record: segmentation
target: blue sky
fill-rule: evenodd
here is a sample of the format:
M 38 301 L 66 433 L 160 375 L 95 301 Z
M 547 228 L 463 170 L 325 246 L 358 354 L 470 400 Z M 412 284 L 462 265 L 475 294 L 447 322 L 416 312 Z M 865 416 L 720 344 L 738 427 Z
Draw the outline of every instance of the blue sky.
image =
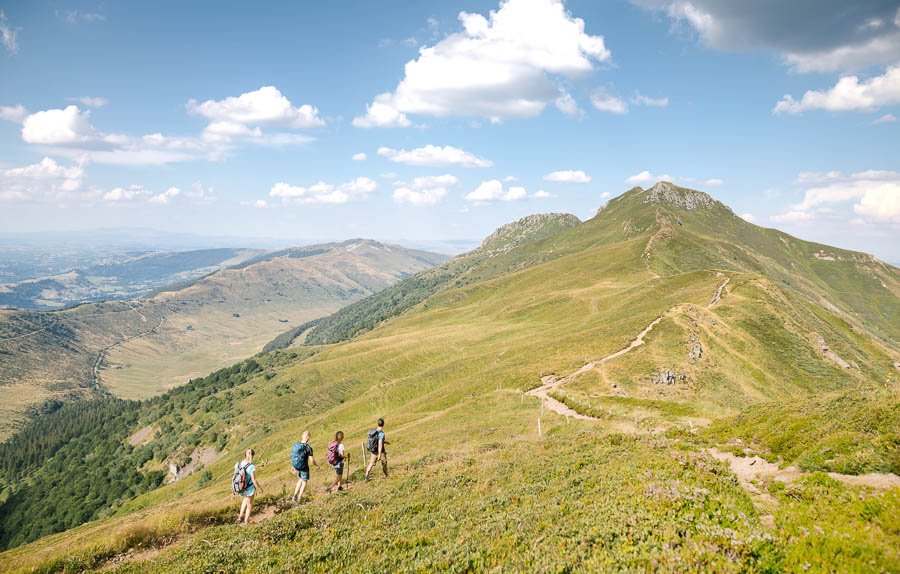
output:
M 230 3 L 0 2 L 0 229 L 11 232 L 137 226 L 201 234 L 278 237 L 294 241 L 362 236 L 383 239 L 481 238 L 497 226 L 533 212 L 564 211 L 588 218 L 611 196 L 664 179 L 709 192 L 758 225 L 900 261 L 900 9 L 899 2 L 862 1 L 849 6 L 835 1 L 640 0 L 614 2 L 535 0 L 448 2 L 284 2 L 261 11 Z

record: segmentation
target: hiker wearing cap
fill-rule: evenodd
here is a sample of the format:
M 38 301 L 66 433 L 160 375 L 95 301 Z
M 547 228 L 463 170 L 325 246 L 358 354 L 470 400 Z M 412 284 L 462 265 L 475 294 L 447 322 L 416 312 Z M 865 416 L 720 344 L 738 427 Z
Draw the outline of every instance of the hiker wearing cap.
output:
M 309 462 L 311 461 L 315 466 L 319 467 L 313 455 L 313 450 L 309 443 L 311 436 L 310 431 L 304 431 L 301 442 L 294 443 L 291 454 L 291 462 L 292 472 L 298 476 L 298 480 L 292 497 L 292 501 L 299 502 L 305 490 L 308 481 L 310 477 L 310 471 Z
M 255 466 L 252 461 L 255 454 L 253 448 L 248 448 L 245 453 L 245 458 L 241 461 L 235 464 L 235 469 L 232 482 L 233 490 L 233 494 L 242 496 L 242 501 L 237 522 L 246 524 L 249 520 L 255 495 L 262 492 L 262 487 L 255 475 Z
M 336 474 L 331 487 L 331 492 L 342 490 L 342 482 L 345 460 L 349 458 L 349 452 L 345 452 L 345 448 L 343 443 L 344 435 L 343 431 L 337 431 L 333 440 L 328 444 L 327 459 L 334 469 Z
M 371 459 L 366 469 L 365 476 L 366 481 L 370 480 L 369 476 L 372 469 L 375 465 L 377 461 L 381 460 L 382 469 L 385 477 L 388 477 L 388 466 L 386 452 L 384 445 L 387 444 L 386 437 L 384 430 L 384 418 L 379 418 L 377 422 L 377 428 L 368 432 L 367 449 L 374 455 Z

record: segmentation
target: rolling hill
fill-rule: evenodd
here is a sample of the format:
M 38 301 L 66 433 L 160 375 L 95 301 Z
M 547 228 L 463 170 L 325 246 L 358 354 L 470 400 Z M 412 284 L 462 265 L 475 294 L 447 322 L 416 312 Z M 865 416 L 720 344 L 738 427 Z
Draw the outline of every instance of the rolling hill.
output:
M 570 217 L 531 218 L 510 226 L 472 253 L 405 280 L 310 326 L 301 344 L 269 352 L 143 402 L 107 405 L 108 430 L 98 431 L 75 406 L 38 417 L 1 452 L 6 490 L 0 539 L 9 549 L 0 558 L 13 571 L 57 572 L 104 568 L 124 572 L 184 572 L 230 570 L 364 571 L 894 571 L 900 568 L 900 435 L 899 379 L 900 271 L 869 256 L 805 241 L 750 224 L 705 193 L 661 182 L 649 189 L 635 188 L 608 202 L 593 219 L 580 223 Z M 353 488 L 335 496 L 320 492 L 332 477 L 327 468 L 313 470 L 311 499 L 295 510 L 285 500 L 294 480 L 287 470 L 290 445 L 307 428 L 318 453 L 336 429 L 345 430 L 352 454 L 378 415 L 387 420 L 392 478 L 363 484 L 359 461 L 351 459 Z M 229 523 L 237 510 L 228 493 L 232 466 L 245 447 L 254 447 L 264 493 L 257 502 L 258 523 L 245 529 Z M 139 470 L 124 485 L 89 497 L 91 486 L 63 481 L 71 463 L 89 457 L 100 462 L 96 472 L 109 473 L 113 460 Z M 173 483 L 156 488 L 171 463 L 183 467 Z M 17 546 L 90 519 L 94 521 Z
M 92 303 L 56 312 L 0 311 L 0 406 L 4 415 L 0 428 L 0 437 L 22 421 L 28 408 L 44 401 L 101 391 L 128 398 L 144 398 L 255 354 L 268 340 L 287 327 L 326 315 L 345 305 L 380 290 L 406 276 L 440 263 L 446 257 L 360 239 L 259 254 L 237 265 L 141 299 Z
M 145 295 L 161 287 L 198 278 L 221 269 L 237 265 L 249 260 L 264 258 L 268 251 L 260 249 L 217 248 L 176 252 L 144 252 L 106 255 L 96 260 L 82 261 L 83 265 L 70 267 L 53 274 L 26 278 L 18 282 L 0 284 L 0 307 L 36 310 L 48 310 L 100 300 L 131 299 Z M 62 256 L 63 264 L 69 260 Z M 36 256 L 40 261 L 41 253 Z

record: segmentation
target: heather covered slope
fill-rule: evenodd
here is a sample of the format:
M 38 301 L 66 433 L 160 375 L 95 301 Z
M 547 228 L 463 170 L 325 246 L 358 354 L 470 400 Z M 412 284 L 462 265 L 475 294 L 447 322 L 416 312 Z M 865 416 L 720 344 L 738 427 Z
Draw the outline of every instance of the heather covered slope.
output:
M 897 346 L 889 319 L 898 315 L 897 270 L 854 254 L 810 244 L 749 225 L 704 194 L 663 184 L 650 190 L 634 189 L 613 200 L 593 219 L 518 245 L 476 264 L 403 312 L 342 343 L 293 347 L 258 357 L 260 368 L 225 389 L 213 386 L 188 400 L 160 397 L 156 410 L 141 411 L 130 433 L 151 427 L 145 445 L 169 443 L 171 433 L 191 437 L 179 449 L 213 448 L 223 456 L 182 479 L 117 506 L 110 517 L 2 554 L 13 569 L 59 571 L 114 565 L 122 571 L 196 571 L 238 568 L 278 571 L 492 570 L 835 571 L 897 570 L 899 489 L 850 484 L 840 476 L 798 472 L 789 484 L 762 478 L 749 488 L 707 449 L 714 446 L 743 454 L 758 453 L 785 466 L 853 473 L 893 471 L 897 453 Z M 318 453 L 338 427 L 348 433 L 352 453 L 377 415 L 387 418 L 393 476 L 388 480 L 361 485 L 356 460 L 353 490 L 330 498 L 317 491 L 331 479 L 327 469 L 314 469 L 312 500 L 298 509 L 285 509 L 279 502 L 293 481 L 286 469 L 290 444 L 308 427 Z M 258 450 L 265 520 L 245 530 L 225 523 L 234 511 L 227 494 L 231 465 L 246 445 Z M 563 417 L 526 394 L 550 377 L 565 381 L 554 394 L 578 416 Z M 804 448 L 788 449 L 772 427 L 780 409 L 803 437 Z M 823 249 L 835 255 L 841 274 L 801 259 Z M 859 278 L 865 296 L 842 295 L 842 282 Z M 843 425 L 835 422 L 847 403 L 862 404 Z M 819 433 L 834 450 L 834 456 L 810 448 Z M 804 404 L 809 404 L 821 423 L 803 426 Z M 368 535 L 374 527 L 384 532 L 384 545 L 373 546 Z M 862 304 L 867 299 L 884 302 L 877 310 Z

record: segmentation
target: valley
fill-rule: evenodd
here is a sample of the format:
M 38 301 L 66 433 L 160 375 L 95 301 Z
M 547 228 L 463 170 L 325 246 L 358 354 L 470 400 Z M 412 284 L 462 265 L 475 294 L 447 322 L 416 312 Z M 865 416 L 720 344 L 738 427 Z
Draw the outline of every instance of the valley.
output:
M 381 289 L 406 276 L 443 261 L 444 256 L 363 240 L 354 240 L 339 244 L 325 244 L 256 255 L 242 264 L 137 300 L 91 303 L 56 312 L 0 310 L 0 411 L 4 416 L 0 428 L 0 438 L 23 423 L 28 408 L 49 400 L 62 400 L 106 393 L 133 399 L 149 397 L 253 355 L 270 339 L 288 327 L 325 315 Z
M 900 357 L 900 271 L 869 256 L 800 240 L 747 222 L 705 193 L 661 182 L 648 189 L 636 187 L 611 200 L 588 222 L 560 214 L 526 218 L 502 228 L 474 251 L 402 279 L 315 322 L 298 338 L 282 336 L 280 347 L 170 390 L 146 401 L 117 405 L 108 442 L 70 440 L 61 429 L 57 454 L 43 451 L 27 433 L 7 444 L 7 496 L 0 538 L 8 548 L 0 557 L 10 570 L 53 572 L 106 568 L 121 572 L 185 572 L 264 568 L 272 570 L 575 571 L 894 571 L 898 566 L 900 388 L 896 365 Z M 286 468 L 291 444 L 307 428 L 318 453 L 337 428 L 346 432 L 351 453 L 379 415 L 387 420 L 392 477 L 363 484 L 360 460 L 351 459 L 351 489 L 331 496 L 322 492 L 332 473 L 314 468 L 310 499 L 297 510 L 285 502 L 294 480 Z M 125 460 L 139 469 L 129 487 L 109 492 L 91 508 L 90 523 L 64 512 L 80 505 L 83 487 L 58 480 L 68 470 L 63 460 Z M 258 523 L 242 528 L 231 524 L 237 508 L 226 494 L 233 464 L 245 448 L 255 448 L 263 490 Z M 161 294 L 142 312 L 151 328 L 161 315 L 152 309 L 176 307 L 159 328 L 185 334 L 205 306 L 191 307 L 189 290 L 177 296 Z M 158 351 L 155 332 L 110 349 L 106 367 L 128 364 Z M 34 428 L 67 428 L 62 420 L 90 420 L 71 406 L 34 420 Z M 102 384 L 130 389 L 128 369 L 106 368 L 100 372 Z M 195 288 L 222 295 L 242 275 L 235 271 Z M 757 461 L 766 472 L 738 475 L 735 460 Z M 261 325 L 279 314 L 264 309 L 245 312 Z M 170 464 L 189 469 L 170 483 L 162 476 Z M 56 484 L 57 509 L 49 508 L 43 489 Z M 892 475 L 878 484 L 843 476 Z M 370 544 L 372 531 L 383 532 L 384 549 Z M 270 337 L 287 329 L 275 323 Z M 227 311 L 208 320 L 227 321 Z

